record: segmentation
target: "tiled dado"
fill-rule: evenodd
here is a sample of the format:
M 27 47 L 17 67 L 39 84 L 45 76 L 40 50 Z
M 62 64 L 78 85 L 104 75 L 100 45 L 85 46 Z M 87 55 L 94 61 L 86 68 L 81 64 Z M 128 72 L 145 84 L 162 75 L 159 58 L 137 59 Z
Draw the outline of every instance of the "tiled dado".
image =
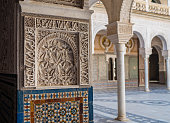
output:
M 50 90 L 46 90 L 18 91 L 18 109 L 17 122 L 20 123 L 92 123 L 93 121 L 93 105 L 92 107 L 93 101 L 93 89 L 91 86 L 91 88 L 71 89 L 58 89 L 54 90 L 54 89 Z

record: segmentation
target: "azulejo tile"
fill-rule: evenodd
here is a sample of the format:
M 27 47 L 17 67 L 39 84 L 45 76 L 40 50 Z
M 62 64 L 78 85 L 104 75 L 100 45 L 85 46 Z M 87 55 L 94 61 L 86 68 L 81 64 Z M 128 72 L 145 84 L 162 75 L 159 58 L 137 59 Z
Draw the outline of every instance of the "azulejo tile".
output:
M 50 123 L 54 122 L 61 123 L 80 123 L 78 122 L 84 123 L 89 122 L 89 108 L 88 95 L 89 97 L 88 89 L 83 89 L 85 90 L 77 91 L 72 91 L 66 92 L 67 91 L 60 92 L 62 91 L 50 93 L 39 93 L 41 94 L 35 93 L 29 93 L 24 94 L 24 122 L 27 123 Z M 51 91 L 47 91 L 45 92 L 49 92 Z

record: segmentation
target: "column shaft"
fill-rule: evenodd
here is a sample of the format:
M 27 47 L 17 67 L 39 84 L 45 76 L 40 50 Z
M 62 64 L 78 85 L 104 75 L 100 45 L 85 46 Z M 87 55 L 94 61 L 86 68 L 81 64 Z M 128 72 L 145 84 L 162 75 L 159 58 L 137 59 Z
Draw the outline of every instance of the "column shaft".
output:
M 146 11 L 149 11 L 149 1 L 148 0 L 144 0 L 146 1 Z
M 145 91 L 147 92 L 151 91 L 149 89 L 149 83 L 148 70 L 148 58 L 145 57 L 144 59 L 145 71 Z
M 170 75 L 169 62 L 169 58 L 167 58 L 166 61 L 166 65 L 167 77 L 167 89 L 170 90 Z
M 106 63 L 106 78 L 108 82 L 109 78 L 109 76 L 108 73 L 109 75 L 108 68 L 109 64 L 108 66 L 109 62 L 107 60 Z
M 126 118 L 126 114 L 125 99 L 125 73 L 124 58 L 125 48 L 125 44 L 118 44 L 116 45 L 117 53 L 117 76 L 118 92 L 118 116 L 117 120 L 124 121 L 128 120 Z
M 112 63 L 113 65 L 113 69 L 112 67 L 113 71 L 113 80 L 115 80 L 115 59 L 114 58 Z

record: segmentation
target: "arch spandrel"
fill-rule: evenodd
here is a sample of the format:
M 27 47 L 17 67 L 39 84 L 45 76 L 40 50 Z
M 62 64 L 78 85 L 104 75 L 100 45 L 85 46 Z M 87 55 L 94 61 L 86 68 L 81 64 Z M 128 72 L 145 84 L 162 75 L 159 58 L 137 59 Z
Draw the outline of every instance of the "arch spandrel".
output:
M 118 21 L 126 23 L 129 23 L 130 21 L 130 16 L 132 5 L 132 4 L 134 0 L 101 0 L 101 1 L 104 5 L 106 9 L 108 16 L 109 23 L 112 23 Z M 89 4 L 90 2 L 91 4 L 89 5 L 91 5 L 96 2 L 98 1 L 95 0 L 90 0 Z
M 162 50 L 168 50 L 168 47 L 167 47 L 167 41 L 169 40 L 167 38 L 166 35 L 160 33 L 158 33 L 152 36 L 151 36 L 151 42 L 155 37 L 158 37 L 160 40 L 162 44 L 163 49 Z M 152 43 L 152 42 L 151 43 Z
M 139 32 L 134 30 L 133 32 L 139 39 L 140 44 L 140 48 L 145 48 L 145 43 L 144 38 L 142 34 L 142 33 Z

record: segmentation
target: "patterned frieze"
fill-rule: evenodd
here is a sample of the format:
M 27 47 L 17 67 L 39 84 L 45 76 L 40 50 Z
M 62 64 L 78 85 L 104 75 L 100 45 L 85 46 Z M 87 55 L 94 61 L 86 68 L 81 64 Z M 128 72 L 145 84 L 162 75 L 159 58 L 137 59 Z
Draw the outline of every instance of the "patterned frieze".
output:
M 83 8 L 84 0 L 33 0 L 31 1 L 42 2 L 56 4 L 64 5 L 76 7 Z
M 24 19 L 25 40 L 24 51 L 24 86 L 27 87 L 53 86 L 61 86 L 76 85 L 80 84 L 81 85 L 89 85 L 88 72 L 88 53 L 89 33 L 88 35 L 89 26 L 87 21 L 78 21 L 69 19 L 61 18 L 47 18 L 43 17 L 25 16 Z

